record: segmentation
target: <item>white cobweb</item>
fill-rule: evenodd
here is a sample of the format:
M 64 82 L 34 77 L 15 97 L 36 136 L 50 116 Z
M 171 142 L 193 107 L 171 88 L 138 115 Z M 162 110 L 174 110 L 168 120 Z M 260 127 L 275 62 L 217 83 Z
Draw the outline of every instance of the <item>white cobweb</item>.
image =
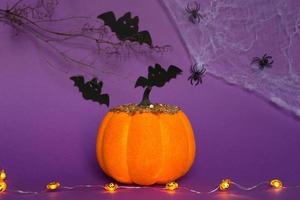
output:
M 200 0 L 200 12 L 205 18 L 201 19 L 199 24 L 193 24 L 188 20 L 189 14 L 184 10 L 188 3 L 193 1 L 179 0 L 162 0 L 165 6 L 178 29 L 193 60 L 199 64 L 208 64 L 207 72 L 215 76 L 220 77 L 230 83 L 240 85 L 249 90 L 254 91 L 282 107 L 293 112 L 300 117 L 300 0 Z M 272 56 L 274 61 L 272 68 L 267 68 L 260 70 L 257 66 L 251 65 L 252 57 L 262 57 L 265 53 Z

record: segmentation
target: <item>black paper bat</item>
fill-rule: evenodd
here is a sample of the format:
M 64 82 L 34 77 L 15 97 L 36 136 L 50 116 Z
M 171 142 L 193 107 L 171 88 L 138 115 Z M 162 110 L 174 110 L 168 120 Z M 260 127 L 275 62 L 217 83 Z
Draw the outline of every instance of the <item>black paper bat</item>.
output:
M 155 67 L 149 66 L 148 71 L 148 78 L 143 77 L 141 76 L 138 78 L 136 82 L 135 87 L 140 87 L 138 86 L 145 87 L 152 87 L 154 86 L 158 87 L 162 87 L 168 82 L 172 79 L 174 79 L 178 76 L 176 75 L 180 75 L 182 71 L 181 69 L 173 65 L 170 65 L 167 71 L 158 64 L 155 64 Z
M 101 81 L 98 82 L 96 77 L 90 80 L 85 83 L 84 77 L 82 76 L 73 76 L 69 78 L 74 81 L 74 86 L 79 88 L 79 90 L 82 94 L 83 98 L 87 100 L 91 100 L 100 104 L 105 104 L 108 108 L 109 106 L 109 95 L 107 94 L 101 94 L 102 90 L 103 82 Z
M 121 17 L 117 20 L 113 12 L 109 11 L 99 15 L 100 16 L 96 17 L 103 20 L 105 25 L 109 26 L 111 29 L 111 31 L 115 33 L 119 40 L 124 41 L 126 40 L 133 41 L 137 42 L 141 44 L 145 43 L 149 45 L 150 46 L 152 46 L 152 40 L 149 32 L 147 31 L 139 31 L 139 27 L 138 26 L 139 20 L 138 16 L 136 16 L 132 18 L 131 16 L 131 12 L 128 12 Z

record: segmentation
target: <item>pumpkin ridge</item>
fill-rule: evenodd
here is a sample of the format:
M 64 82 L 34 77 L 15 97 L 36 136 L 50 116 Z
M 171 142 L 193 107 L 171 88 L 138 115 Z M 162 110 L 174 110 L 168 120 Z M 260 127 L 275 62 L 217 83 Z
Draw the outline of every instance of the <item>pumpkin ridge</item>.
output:
M 127 158 L 126 160 L 127 154 L 126 155 L 127 148 L 127 144 L 126 131 L 128 131 L 128 122 L 132 119 L 124 113 L 114 113 L 113 117 L 111 118 L 110 122 L 107 127 L 105 137 L 104 139 L 107 141 L 106 145 L 103 145 L 103 152 L 105 157 L 104 161 L 106 165 L 105 166 L 107 169 L 109 175 L 118 181 L 121 182 L 129 183 L 130 178 L 128 173 Z M 117 127 L 116 124 L 118 123 L 120 124 Z M 113 147 L 113 149 L 110 148 Z
M 130 120 L 128 124 L 129 124 L 128 127 L 126 135 L 126 159 L 127 171 L 129 179 L 129 182 L 132 183 L 133 181 L 131 177 L 129 166 L 128 157 L 128 143 L 130 131 L 129 132 L 132 122 L 132 117 L 130 117 Z
M 180 175 L 180 177 L 184 175 L 189 169 L 189 162 L 186 162 L 189 161 L 189 157 L 190 151 L 189 146 L 190 144 L 189 139 L 186 135 L 185 137 L 187 142 L 186 141 L 187 145 L 186 146 L 188 154 L 186 154 L 186 160 L 184 163 L 187 165 L 183 168 L 185 168 L 184 172 Z M 185 131 L 186 133 L 187 131 L 187 127 L 186 129 L 185 123 L 180 116 L 180 114 L 177 114 L 175 115 L 178 120 L 179 123 L 181 123 L 181 125 Z
M 161 167 L 158 173 L 158 177 L 161 177 L 161 173 L 164 173 L 166 162 L 166 149 L 168 149 L 168 148 L 162 145 L 162 150 L 160 151 L 164 153 L 161 156 Z M 160 132 L 161 142 L 163 139 L 163 135 L 162 137 L 163 133 L 162 128 L 161 122 L 162 124 L 161 120 L 162 120 L 160 115 L 158 115 L 159 121 Z M 156 183 L 159 183 L 160 181 L 159 179 L 158 181 L 156 176 Z
M 106 165 L 106 161 L 103 158 L 105 157 L 104 152 L 104 140 L 103 138 L 105 138 L 105 136 L 107 133 L 107 128 L 114 114 L 115 113 L 113 113 L 107 123 L 103 131 L 103 132 L 101 144 L 101 149 L 100 153 L 103 161 L 102 163 L 103 163 L 104 172 L 108 175 L 111 176 L 111 175 L 108 170 Z
M 159 152 L 164 152 L 161 156 L 160 154 L 160 161 L 161 165 L 159 169 L 153 179 L 155 180 L 154 184 L 155 182 L 156 184 L 158 177 L 160 177 L 160 174 L 164 168 L 163 166 L 164 164 L 165 158 L 164 160 L 165 155 L 165 150 L 166 148 L 164 146 L 162 140 L 163 142 L 163 133 L 161 123 L 161 119 L 160 115 L 156 115 L 157 120 L 158 122 L 160 135 L 160 139 L 161 151 Z
M 190 136 L 187 135 L 187 139 L 188 143 L 187 141 L 188 154 L 187 158 L 188 162 L 187 163 L 186 172 L 183 174 L 182 175 L 186 174 L 189 170 L 192 165 L 192 164 L 194 160 L 194 155 L 192 158 L 191 155 L 191 140 Z M 190 132 L 187 127 L 186 123 L 186 119 L 185 119 L 186 117 L 184 113 L 183 112 L 179 112 L 178 114 L 179 122 L 180 120 L 182 124 L 187 133 Z M 195 154 L 194 152 L 193 155 Z
M 114 114 L 113 112 L 109 112 L 105 117 L 107 117 L 110 119 L 107 119 L 105 124 L 102 124 L 103 126 L 102 130 L 100 134 L 101 134 L 101 136 L 99 135 L 102 139 L 98 139 L 98 138 L 97 136 L 97 141 L 101 144 L 97 144 L 97 146 L 99 145 L 101 147 L 100 152 L 100 156 L 98 156 L 98 158 L 99 163 L 101 163 L 100 165 L 105 173 L 105 174 L 109 175 L 109 173 L 107 171 L 105 163 L 103 160 L 103 144 L 104 140 L 103 140 L 107 127 L 107 126 L 112 118 L 112 117 Z M 100 132 L 101 128 L 101 126 L 99 130 Z M 97 153 L 97 155 L 98 155 L 98 151 Z M 106 116 L 109 115 L 111 116 Z M 98 150 L 98 148 L 96 149 Z

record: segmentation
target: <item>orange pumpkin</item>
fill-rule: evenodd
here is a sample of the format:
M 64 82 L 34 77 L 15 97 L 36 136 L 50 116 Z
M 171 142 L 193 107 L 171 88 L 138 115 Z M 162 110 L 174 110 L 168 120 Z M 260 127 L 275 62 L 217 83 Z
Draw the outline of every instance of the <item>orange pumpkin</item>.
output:
M 160 109 L 161 104 L 158 104 L 138 112 L 127 112 L 121 109 L 113 109 L 108 112 L 104 118 L 100 126 L 96 142 L 96 152 L 98 161 L 103 171 L 109 176 L 122 183 L 133 183 L 141 185 L 162 184 L 175 180 L 184 175 L 190 168 L 194 160 L 195 154 L 195 142 L 192 128 L 188 118 L 181 109 L 176 109 L 171 112 L 152 112 L 152 110 Z M 123 107 L 128 107 L 128 105 L 123 105 Z

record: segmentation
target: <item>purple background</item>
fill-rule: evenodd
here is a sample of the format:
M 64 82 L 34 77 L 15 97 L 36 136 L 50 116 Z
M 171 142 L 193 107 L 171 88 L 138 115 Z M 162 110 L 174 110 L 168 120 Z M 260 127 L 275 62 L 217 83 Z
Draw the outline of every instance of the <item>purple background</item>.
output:
M 162 89 L 154 89 L 152 96 L 153 101 L 180 105 L 189 117 L 193 126 L 197 143 L 197 150 L 195 162 L 189 173 L 177 182 L 182 185 L 202 191 L 207 191 L 216 187 L 221 179 L 228 178 L 247 186 L 276 177 L 280 178 L 289 186 L 300 184 L 300 135 L 300 121 L 296 118 L 253 94 L 209 76 L 205 77 L 204 84 L 197 87 L 190 86 L 187 80 L 190 60 L 178 34 L 159 2 L 155 0 L 143 1 L 132 0 L 120 1 L 107 1 L 93 0 L 88 3 L 83 0 L 62 0 L 57 10 L 59 16 L 81 15 L 94 16 L 109 10 L 114 10 L 119 16 L 130 10 L 140 17 L 140 28 L 150 30 L 155 44 L 171 44 L 174 50 L 157 59 L 136 59 L 120 60 L 111 64 L 118 73 L 132 71 L 136 74 L 145 74 L 147 65 L 158 62 L 164 65 L 174 64 L 182 67 L 185 73 L 175 81 L 171 82 Z M 95 103 L 84 100 L 68 78 L 73 73 L 63 73 L 50 67 L 46 62 L 58 59 L 42 45 L 31 38 L 21 34 L 17 36 L 9 27 L 0 25 L 0 50 L 1 61 L 0 74 L 0 168 L 6 169 L 8 176 L 7 182 L 10 189 L 35 190 L 43 190 L 48 181 L 55 180 L 66 186 L 81 184 L 104 184 L 112 180 L 103 174 L 97 164 L 95 156 L 95 142 L 98 126 L 107 110 L 104 106 L 100 107 Z M 217 199 L 293 199 L 300 195 L 300 189 L 291 189 L 278 192 L 263 187 L 252 192 L 242 192 L 235 188 L 231 191 L 224 194 L 198 195 L 181 190 L 173 194 L 149 189 L 133 190 L 121 190 L 113 194 L 108 194 L 100 190 L 47 193 L 36 196 L 6 194 L 0 195 L 0 199 L 97 199 L 101 198 L 110 199 Z M 140 101 L 142 90 L 133 88 L 135 75 L 128 80 L 119 80 L 116 76 L 104 77 L 106 81 L 103 90 L 111 94 L 111 106 Z M 2 8 L 7 4 L 2 0 L 0 4 Z M 10 5 L 15 1 L 9 1 Z

